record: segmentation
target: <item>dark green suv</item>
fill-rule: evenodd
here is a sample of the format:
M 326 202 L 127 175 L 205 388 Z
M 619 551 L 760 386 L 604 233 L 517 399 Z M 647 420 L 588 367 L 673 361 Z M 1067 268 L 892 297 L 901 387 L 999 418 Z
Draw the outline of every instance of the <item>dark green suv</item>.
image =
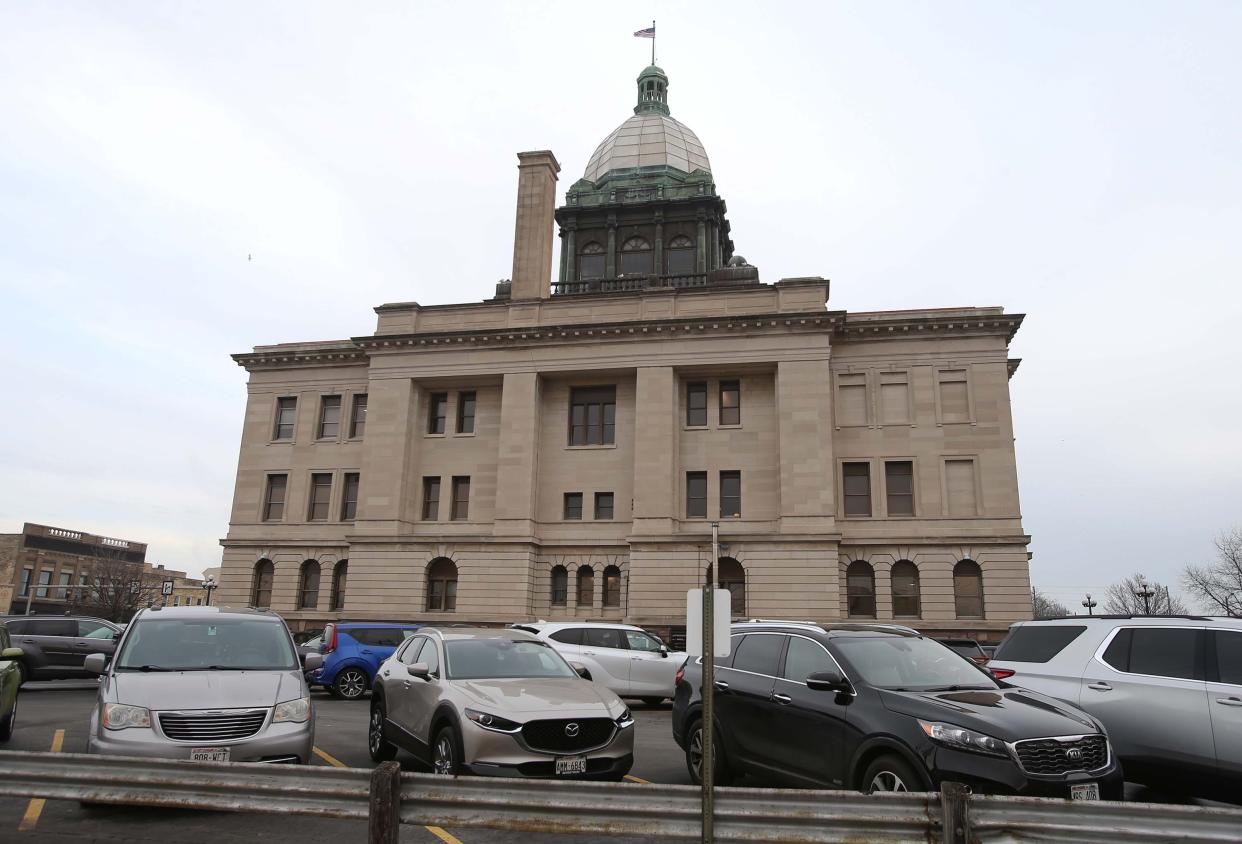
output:
M 13 647 L 8 630 L 0 622 L 0 742 L 5 742 L 11 737 L 15 724 L 19 689 L 22 682 L 22 663 L 23 653 L 20 648 Z

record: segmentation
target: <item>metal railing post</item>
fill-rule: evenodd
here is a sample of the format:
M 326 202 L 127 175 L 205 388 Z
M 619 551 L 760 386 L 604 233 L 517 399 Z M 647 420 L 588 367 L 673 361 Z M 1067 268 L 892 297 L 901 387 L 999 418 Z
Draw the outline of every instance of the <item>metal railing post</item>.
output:
M 399 844 L 401 788 L 400 783 L 401 770 L 398 763 L 390 761 L 379 764 L 373 771 L 370 779 L 369 802 L 369 844 Z
M 943 782 L 940 793 L 942 814 L 942 841 L 946 844 L 970 844 L 972 837 L 970 810 L 971 789 L 964 784 L 953 782 Z
M 718 561 L 718 522 L 712 522 L 712 562 L 708 569 L 709 574 L 703 588 L 703 661 L 702 684 L 703 708 L 701 776 L 702 800 L 702 844 L 714 844 L 714 769 L 715 765 L 714 730 L 714 593 L 716 577 L 715 566 Z

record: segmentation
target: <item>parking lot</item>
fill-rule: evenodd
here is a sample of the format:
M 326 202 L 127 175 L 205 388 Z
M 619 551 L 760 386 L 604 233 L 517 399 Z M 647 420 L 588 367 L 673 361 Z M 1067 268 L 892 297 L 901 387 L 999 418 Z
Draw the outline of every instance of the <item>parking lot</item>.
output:
M 0 799 L 0 827 L 5 841 L 97 841 L 172 840 L 218 844 L 266 837 L 307 842 L 361 840 L 366 831 L 364 822 L 308 818 L 129 808 L 84 809 L 74 802 Z M 23 689 L 17 731 L 4 749 L 85 753 L 88 718 L 96 693 L 92 682 L 63 682 L 28 683 Z M 366 746 L 367 702 L 343 702 L 316 690 L 316 764 L 371 768 Z M 689 784 L 682 754 L 670 736 L 670 705 L 653 707 L 630 701 L 637 723 L 635 765 L 629 779 L 637 788 L 646 783 Z M 472 844 L 545 841 L 560 844 L 595 840 L 584 836 L 553 836 L 483 830 L 453 830 L 411 826 L 402 828 L 402 841 Z M 1161 802 L 1172 799 L 1136 786 L 1127 786 L 1126 799 Z M 422 770 L 412 758 L 403 753 L 398 758 L 406 770 Z M 746 785 L 772 786 L 776 784 L 748 779 Z

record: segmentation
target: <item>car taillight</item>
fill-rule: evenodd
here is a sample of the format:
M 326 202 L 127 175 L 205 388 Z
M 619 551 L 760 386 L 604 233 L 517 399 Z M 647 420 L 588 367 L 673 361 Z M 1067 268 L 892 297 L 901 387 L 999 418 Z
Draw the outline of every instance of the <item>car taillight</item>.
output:
M 684 676 L 684 663 L 683 666 L 679 667 L 675 674 L 675 686 L 681 684 L 683 680 Z
M 1000 668 L 996 668 L 991 668 L 990 670 L 993 677 L 998 680 L 1002 680 L 1007 679 L 1015 675 L 1015 670 Z
M 335 624 L 328 624 L 329 629 L 325 638 L 326 645 L 324 651 L 325 653 L 329 653 L 333 651 L 337 648 L 338 641 L 337 636 L 337 628 Z

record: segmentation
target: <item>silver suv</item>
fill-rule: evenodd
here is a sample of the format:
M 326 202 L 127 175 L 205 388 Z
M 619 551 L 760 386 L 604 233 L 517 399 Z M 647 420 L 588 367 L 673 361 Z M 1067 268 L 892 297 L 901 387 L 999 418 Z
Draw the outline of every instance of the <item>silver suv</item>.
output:
M 1124 767 L 1126 779 L 1164 790 L 1184 790 L 1236 800 L 1242 786 L 1242 620 L 1200 617 L 1098 616 L 1024 622 L 1013 625 L 988 667 L 999 680 L 1065 700 L 1089 712 L 1103 723 Z
M 381 666 L 373 683 L 368 742 L 371 758 L 377 762 L 392 759 L 400 746 L 433 768 L 434 773 L 452 775 L 467 773 L 513 777 L 558 777 L 620 780 L 633 764 L 634 721 L 624 702 L 604 686 L 585 679 L 558 652 L 529 633 L 513 629 L 425 628 L 408 639 Z
M 104 653 L 86 657 L 87 669 L 102 676 L 96 705 L 92 713 L 88 743 L 89 753 L 208 761 L 309 763 L 313 747 L 314 717 L 308 688 L 290 632 L 280 617 L 266 611 L 209 607 L 142 610 L 128 626 L 110 666 Z M 305 668 L 314 668 L 321 657 L 316 654 L 306 657 Z

